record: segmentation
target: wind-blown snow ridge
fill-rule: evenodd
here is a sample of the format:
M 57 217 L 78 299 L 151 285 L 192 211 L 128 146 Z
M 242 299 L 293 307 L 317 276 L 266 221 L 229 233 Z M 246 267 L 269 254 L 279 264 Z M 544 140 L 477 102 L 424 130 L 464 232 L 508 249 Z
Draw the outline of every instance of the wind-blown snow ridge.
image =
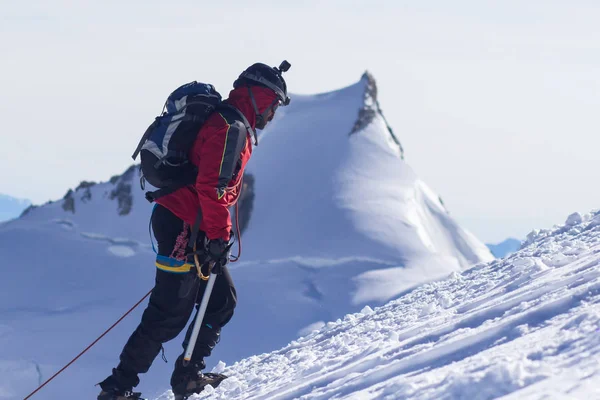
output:
M 228 368 L 218 367 L 231 377 L 216 389 L 210 388 L 193 399 L 425 399 L 491 399 L 501 397 L 509 399 L 574 398 L 598 398 L 600 394 L 600 250 L 600 210 L 586 215 L 573 214 L 566 225 L 530 234 L 523 249 L 502 260 L 479 264 L 461 273 L 452 273 L 447 279 L 423 285 L 375 310 L 366 307 L 362 313 L 346 315 L 343 320 L 328 323 L 324 328 L 296 341 L 278 351 L 245 359 Z M 170 399 L 169 391 L 159 398 Z

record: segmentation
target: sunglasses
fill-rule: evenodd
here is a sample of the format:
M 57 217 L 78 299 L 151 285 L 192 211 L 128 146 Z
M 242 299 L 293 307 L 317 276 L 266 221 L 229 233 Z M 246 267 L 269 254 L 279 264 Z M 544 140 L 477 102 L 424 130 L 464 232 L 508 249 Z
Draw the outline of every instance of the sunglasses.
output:
M 267 121 L 271 121 L 273 118 L 278 107 L 282 104 L 281 100 L 277 98 L 274 101 L 265 111 L 263 115 L 267 115 L 268 116 Z

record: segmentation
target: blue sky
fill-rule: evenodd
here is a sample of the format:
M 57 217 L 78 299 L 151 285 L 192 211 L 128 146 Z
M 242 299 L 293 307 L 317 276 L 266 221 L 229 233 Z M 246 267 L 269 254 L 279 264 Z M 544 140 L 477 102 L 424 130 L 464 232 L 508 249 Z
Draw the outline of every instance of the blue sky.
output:
M 130 156 L 148 122 L 158 113 L 166 95 L 177 85 L 194 79 L 212 82 L 224 94 L 242 69 L 257 61 L 275 64 L 286 58 L 294 65 L 287 76 L 291 92 L 318 93 L 354 84 L 367 68 L 378 79 L 381 107 L 405 148 L 407 162 L 441 196 L 455 218 L 484 241 L 499 241 L 508 236 L 523 236 L 532 229 L 562 222 L 570 212 L 600 207 L 599 163 L 600 55 L 600 4 L 592 1 L 404 1 L 254 2 L 142 1 L 0 1 L 0 53 L 3 57 L 0 78 L 0 117 L 3 123 L 0 153 L 0 192 L 39 202 L 58 198 L 82 180 L 105 180 L 132 164 Z

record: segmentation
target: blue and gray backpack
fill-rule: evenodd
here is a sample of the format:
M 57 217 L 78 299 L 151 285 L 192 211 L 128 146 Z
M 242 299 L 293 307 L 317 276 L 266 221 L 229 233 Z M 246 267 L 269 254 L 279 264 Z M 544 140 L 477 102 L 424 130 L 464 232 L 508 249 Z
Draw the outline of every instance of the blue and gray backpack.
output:
M 208 118 L 221 104 L 221 96 L 212 85 L 194 81 L 181 86 L 171 93 L 167 99 L 162 112 L 147 129 L 132 156 L 134 161 L 140 153 L 142 177 L 141 181 L 142 189 L 145 189 L 145 180 L 160 190 L 146 193 L 146 198 L 151 202 L 184 186 L 194 183 L 197 172 L 196 167 L 188 160 L 188 151 L 192 146 L 201 127 Z

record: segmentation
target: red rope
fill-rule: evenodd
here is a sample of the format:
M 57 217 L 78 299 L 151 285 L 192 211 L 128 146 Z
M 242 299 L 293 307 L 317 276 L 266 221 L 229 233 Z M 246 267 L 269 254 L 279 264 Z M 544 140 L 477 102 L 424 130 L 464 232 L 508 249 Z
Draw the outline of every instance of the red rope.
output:
M 25 400 L 29 399 L 31 397 L 57 376 L 65 370 L 85 353 L 99 341 L 118 324 L 129 314 L 152 293 L 152 289 L 148 293 L 131 308 L 117 321 L 100 336 L 92 343 L 80 353 L 72 360 L 60 370 L 56 373 L 50 378 L 24 399 Z
M 238 254 L 237 256 L 233 256 L 230 261 L 232 262 L 236 262 L 240 259 L 242 251 L 242 245 L 240 229 L 239 220 L 239 202 L 240 201 L 236 201 L 242 198 L 243 185 L 243 176 L 239 184 L 240 192 L 238 198 L 239 199 L 236 199 L 235 206 L 235 213 L 236 231 L 238 239 Z

